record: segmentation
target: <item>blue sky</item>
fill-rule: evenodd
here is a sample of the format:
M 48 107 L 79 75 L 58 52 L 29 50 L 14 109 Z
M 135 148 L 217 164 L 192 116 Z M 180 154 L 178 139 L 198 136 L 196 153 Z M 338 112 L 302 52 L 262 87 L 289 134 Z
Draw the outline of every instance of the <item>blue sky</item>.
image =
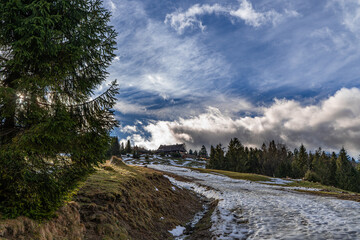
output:
M 226 145 L 231 137 L 238 137 L 243 143 L 255 146 L 272 139 L 287 143 L 291 148 L 303 142 L 310 150 L 320 146 L 329 150 L 337 150 L 344 146 L 354 155 L 358 156 L 360 147 L 360 100 L 358 96 L 360 92 L 360 2 L 356 0 L 331 0 L 325 1 L 301 0 L 225 0 L 219 1 L 161 0 L 157 1 L 143 0 L 105 0 L 104 4 L 112 13 L 111 23 L 118 33 L 116 57 L 109 69 L 109 81 L 117 79 L 121 88 L 116 107 L 116 116 L 122 125 L 112 133 L 123 139 L 131 139 L 134 144 L 154 149 L 160 144 L 185 142 L 189 148 L 199 148 L 203 143 L 207 146 L 221 142 Z M 99 91 L 103 91 L 105 85 Z

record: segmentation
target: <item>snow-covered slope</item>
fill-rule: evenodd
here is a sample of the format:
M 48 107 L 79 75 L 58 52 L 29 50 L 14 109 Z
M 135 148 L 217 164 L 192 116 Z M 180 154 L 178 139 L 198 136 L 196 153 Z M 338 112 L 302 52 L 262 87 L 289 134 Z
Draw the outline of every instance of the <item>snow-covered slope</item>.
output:
M 200 159 L 184 158 L 186 159 L 179 158 L 175 158 L 168 156 L 160 157 L 162 156 L 156 155 L 149 155 L 147 160 L 145 154 L 142 154 L 139 159 L 136 159 L 130 156 L 123 155 L 122 158 L 123 161 L 128 164 L 141 166 L 144 165 L 149 165 L 156 164 L 167 165 L 185 167 L 205 168 L 206 162 L 206 161 Z
M 178 167 L 159 165 L 151 165 L 152 168 L 173 173 L 182 176 L 194 178 L 194 182 L 181 182 L 169 177 L 168 178 L 177 186 L 191 189 L 210 198 L 220 199 L 219 204 L 212 217 L 213 225 L 212 230 L 216 239 L 337 239 L 360 239 L 360 203 L 332 198 L 310 195 L 296 192 L 287 187 L 267 185 L 243 180 L 237 180 L 218 175 L 201 173 Z

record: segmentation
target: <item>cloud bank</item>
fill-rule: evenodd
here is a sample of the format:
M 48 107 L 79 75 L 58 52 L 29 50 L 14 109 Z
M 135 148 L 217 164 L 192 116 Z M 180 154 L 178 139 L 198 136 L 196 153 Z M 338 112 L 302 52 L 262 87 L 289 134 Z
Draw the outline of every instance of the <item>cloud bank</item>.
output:
M 321 146 L 324 150 L 337 151 L 343 146 L 347 149 L 352 156 L 358 156 L 360 149 L 360 89 L 356 88 L 347 89 L 343 88 L 328 98 L 323 100 L 317 104 L 303 106 L 298 101 L 282 99 L 284 100 L 275 99 L 271 106 L 255 109 L 260 113 L 256 116 L 247 116 L 234 118 L 229 115 L 222 112 L 216 108 L 209 107 L 207 112 L 190 118 L 180 118 L 175 121 L 153 121 L 141 127 L 151 135 L 147 138 L 137 133 L 129 136 L 136 145 L 143 146 L 151 149 L 155 149 L 161 144 L 167 144 L 185 142 L 189 148 L 199 148 L 203 143 L 207 146 L 219 143 L 227 144 L 231 137 L 238 137 L 244 145 L 260 146 L 262 142 L 274 139 L 287 144 L 291 148 L 298 147 L 302 142 L 310 151 Z M 129 126 L 125 126 L 125 130 L 129 129 Z
M 291 11 L 287 10 L 282 14 L 272 9 L 272 10 L 264 12 L 259 12 L 255 10 L 250 2 L 246 0 L 240 0 L 237 8 L 230 7 L 226 7 L 219 4 L 210 5 L 206 4 L 201 5 L 199 4 L 195 4 L 185 11 L 177 11 L 166 15 L 165 21 L 164 22 L 172 27 L 180 34 L 184 33 L 187 28 L 195 29 L 193 28 L 199 28 L 203 31 L 205 27 L 200 19 L 201 16 L 214 14 L 229 17 L 231 21 L 236 20 L 241 20 L 245 22 L 248 26 L 258 27 L 267 23 L 275 24 L 281 21 L 287 17 L 295 17 L 299 15 L 296 11 Z

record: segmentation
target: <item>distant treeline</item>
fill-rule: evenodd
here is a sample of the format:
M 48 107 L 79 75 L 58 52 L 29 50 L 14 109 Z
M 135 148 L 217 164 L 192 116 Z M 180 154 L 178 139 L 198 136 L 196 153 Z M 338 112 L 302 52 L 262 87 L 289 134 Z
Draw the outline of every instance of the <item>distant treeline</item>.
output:
M 303 178 L 310 181 L 319 182 L 325 185 L 331 185 L 343 189 L 356 192 L 360 192 L 360 178 L 359 165 L 355 161 L 348 156 L 346 151 L 343 147 L 337 155 L 335 152 L 329 154 L 319 149 L 313 153 L 307 151 L 303 144 L 297 149 L 291 151 L 283 144 L 276 143 L 272 141 L 267 145 L 264 143 L 260 149 L 244 146 L 237 138 L 231 139 L 225 154 L 223 146 L 219 144 L 215 147 L 211 146 L 210 160 L 206 168 L 234 171 L 239 172 L 263 174 L 268 176 L 284 178 L 284 177 L 299 178 Z

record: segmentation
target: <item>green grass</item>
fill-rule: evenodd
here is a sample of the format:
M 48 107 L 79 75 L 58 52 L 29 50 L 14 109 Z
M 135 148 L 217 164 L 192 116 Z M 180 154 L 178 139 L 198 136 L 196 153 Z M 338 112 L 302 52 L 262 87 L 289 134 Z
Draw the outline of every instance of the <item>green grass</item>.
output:
M 254 174 L 250 173 L 244 173 L 234 172 L 222 170 L 208 169 L 194 168 L 190 167 L 189 169 L 190 169 L 204 173 L 217 173 L 222 174 L 231 178 L 235 179 L 239 179 L 253 181 L 268 181 L 272 180 L 268 177 L 263 175 Z

